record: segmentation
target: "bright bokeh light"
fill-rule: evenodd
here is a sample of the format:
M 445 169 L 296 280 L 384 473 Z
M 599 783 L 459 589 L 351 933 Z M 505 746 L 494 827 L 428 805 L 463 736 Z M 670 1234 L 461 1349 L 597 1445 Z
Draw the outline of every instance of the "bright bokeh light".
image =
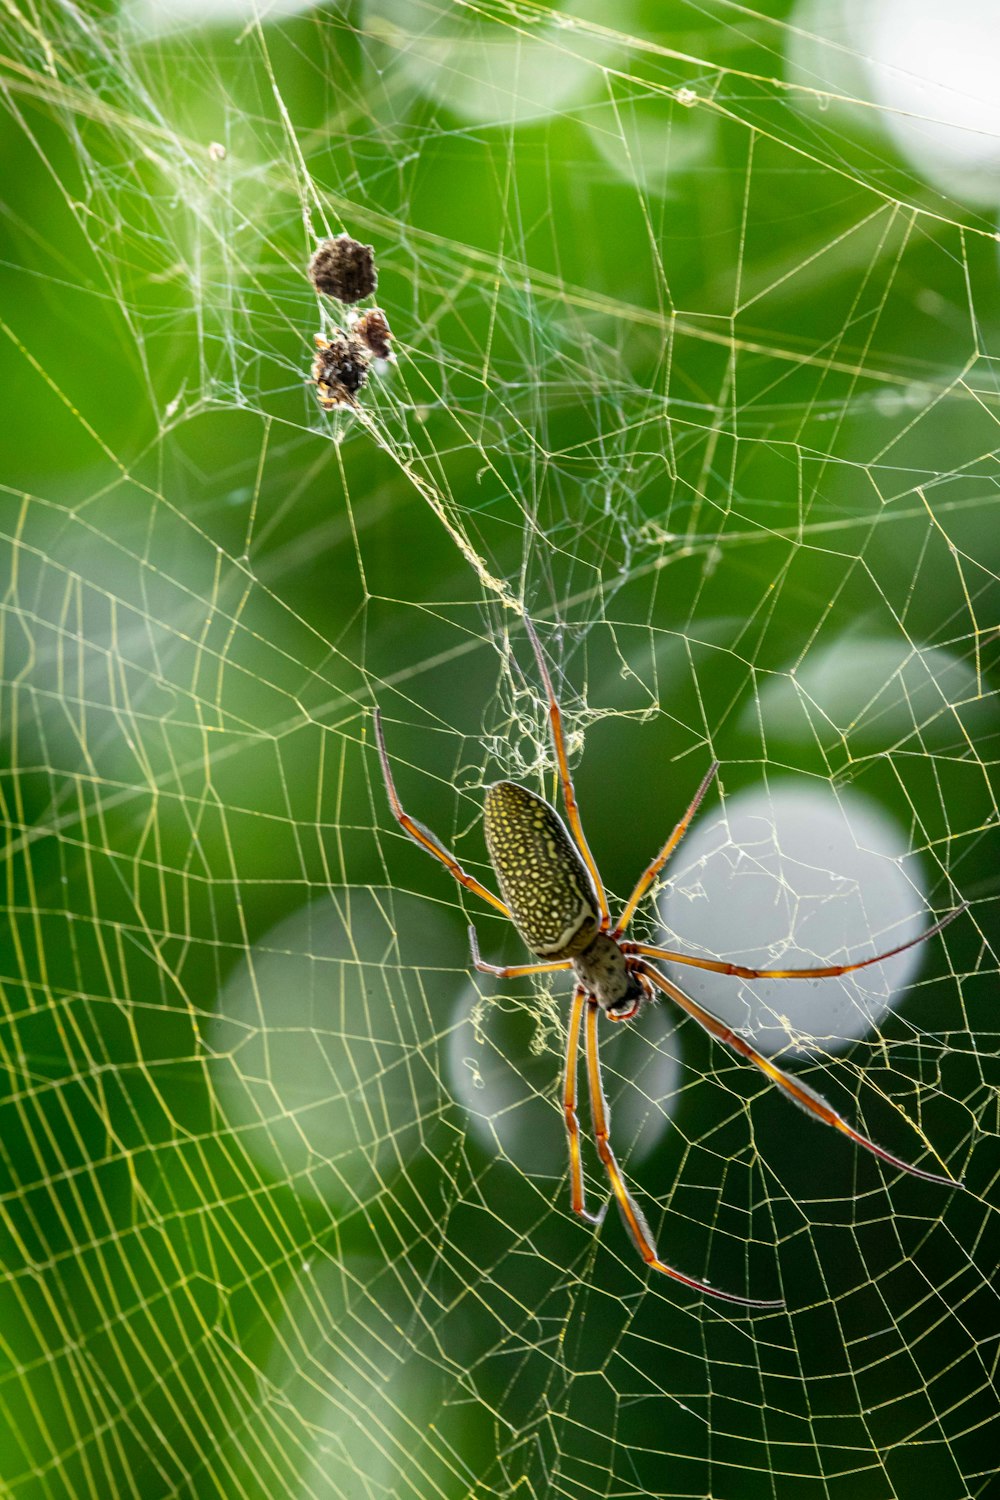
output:
M 833 100 L 860 125 L 883 129 L 916 172 L 946 193 L 986 207 L 1000 203 L 1000 94 L 996 85 L 1000 64 L 1000 26 L 995 0 L 956 0 L 946 5 L 930 0 L 800 0 L 789 32 L 788 67 L 792 80 L 829 92 L 823 107 Z M 873 102 L 878 112 L 857 108 L 857 99 Z
M 453 7 L 437 13 L 425 9 L 418 18 L 411 0 L 365 0 L 366 28 L 398 56 L 403 73 L 417 91 L 439 102 L 465 122 L 521 124 L 551 116 L 599 92 L 600 65 L 623 59 L 625 50 L 612 37 L 576 32 L 571 21 L 601 7 L 573 2 L 563 7 L 565 22 L 534 26 L 500 37 L 494 29 L 481 26 L 473 8 Z
M 677 177 L 697 171 L 707 174 L 712 170 L 710 159 L 713 140 L 713 117 L 710 112 L 660 99 L 651 99 L 613 108 L 588 111 L 587 122 L 592 142 L 614 174 L 643 192 L 668 196 L 677 187 Z
M 123 11 L 123 19 L 142 35 L 153 36 L 205 25 L 228 26 L 251 25 L 264 18 L 274 22 L 313 9 L 313 0 L 270 0 L 266 7 L 249 0 L 129 0 Z
M 935 919 L 927 913 L 921 874 L 912 860 L 901 866 L 906 838 L 874 803 L 854 790 L 834 794 L 826 783 L 778 781 L 769 788 L 750 788 L 726 799 L 725 818 L 697 822 L 682 846 L 673 880 L 659 903 L 666 933 L 659 941 L 695 956 L 714 956 L 751 967 L 820 967 L 864 958 L 907 941 Z M 669 966 L 671 978 L 703 1005 L 770 1053 L 790 1047 L 833 1052 L 876 1029 L 887 1010 L 898 1001 L 925 959 L 920 946 L 852 976 L 805 981 L 743 980 L 676 964 Z
M 344 901 L 318 900 L 280 922 L 246 953 L 223 988 L 204 1036 L 217 1100 L 229 1124 L 263 1171 L 287 1181 L 299 1195 L 350 1205 L 377 1189 L 383 1169 L 397 1160 L 399 1151 L 420 1149 L 420 1120 L 433 1105 L 436 1090 L 430 1070 L 409 1068 L 406 1054 L 419 1037 L 407 1042 L 398 1027 L 408 1025 L 407 989 L 416 982 L 400 959 L 384 968 L 379 956 L 402 949 L 411 959 L 440 952 L 450 939 L 448 929 L 412 897 L 397 902 L 395 932 L 369 891 L 358 891 Z M 445 983 L 439 974 L 433 1004 L 441 1004 Z
M 1000 94 L 996 83 L 1000 69 L 1000 20 L 995 0 L 953 0 L 945 6 L 937 0 L 884 0 L 879 4 L 856 5 L 859 47 L 865 52 L 875 100 L 885 108 L 884 124 L 901 151 L 931 180 L 947 191 L 987 203 L 1000 202 Z
M 508 1002 L 482 1002 L 472 987 L 457 1003 L 447 1051 L 450 1088 L 466 1108 L 471 1129 L 488 1152 L 500 1152 L 526 1174 L 559 1177 L 566 1170 L 566 1140 L 560 1105 L 564 1031 L 572 989 L 572 975 L 552 976 L 555 1007 L 550 1010 Z M 615 1148 L 634 1162 L 648 1154 L 662 1137 L 677 1099 L 679 1069 L 671 1018 L 660 1008 L 650 1008 L 638 1024 L 601 1028 L 601 1053 L 604 1083 L 612 1111 Z M 581 1041 L 579 1079 L 581 1120 L 587 1119 L 586 1080 Z M 513 984 L 497 981 L 502 993 Z
M 756 701 L 745 709 L 741 723 L 749 731 L 761 723 L 767 735 L 813 743 L 818 732 L 825 739 L 831 729 L 884 747 L 919 740 L 920 744 L 954 740 L 958 732 L 955 707 L 962 704 L 962 719 L 970 729 L 970 715 L 985 726 L 986 719 L 996 720 L 995 704 L 981 697 L 974 667 L 942 648 L 919 649 L 905 642 L 848 634 L 828 646 L 813 650 L 793 673 L 779 673 L 763 682 Z

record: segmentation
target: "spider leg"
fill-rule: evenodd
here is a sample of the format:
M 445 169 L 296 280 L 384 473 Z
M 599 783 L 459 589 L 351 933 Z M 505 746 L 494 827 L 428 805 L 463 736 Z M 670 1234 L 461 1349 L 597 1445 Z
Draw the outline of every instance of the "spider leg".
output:
M 783 1071 L 731 1028 L 706 1011 L 649 964 L 637 964 L 636 968 L 713 1036 L 754 1064 L 795 1103 L 893 1167 L 920 1178 L 950 1187 L 961 1186 L 955 1179 L 918 1168 L 892 1155 L 852 1127 L 838 1114 L 810 1087 Z
M 580 1146 L 580 1130 L 577 1112 L 577 1067 L 580 1030 L 587 996 L 582 986 L 577 986 L 574 992 L 568 1027 L 564 1072 L 563 1105 L 569 1152 L 571 1191 L 571 1205 L 574 1213 L 594 1224 L 599 1224 L 604 1216 L 604 1210 L 595 1215 L 586 1209 Z
M 597 867 L 586 840 L 579 812 L 567 758 L 563 733 L 561 711 L 555 695 L 547 665 L 533 625 L 528 616 L 524 615 L 524 623 L 532 645 L 548 698 L 551 735 L 558 765 L 560 781 L 568 820 L 578 848 L 591 875 L 598 898 L 601 914 L 601 930 L 606 931 L 610 923 L 610 917 L 606 894 Z
M 626 1226 L 639 1253 L 648 1266 L 689 1287 L 706 1295 L 743 1306 L 761 1308 L 779 1308 L 785 1306 L 782 1301 L 766 1301 L 746 1298 L 725 1292 L 678 1272 L 660 1259 L 652 1235 L 641 1211 L 625 1185 L 609 1139 L 610 1118 L 602 1086 L 597 1036 L 598 1004 L 590 999 L 587 1004 L 585 1037 L 587 1067 L 593 1127 L 598 1151 L 609 1177 L 610 1183 Z
M 392 777 L 382 731 L 380 711 L 377 707 L 372 710 L 379 755 L 391 809 L 395 818 L 409 836 L 442 863 L 458 882 L 485 900 L 512 921 L 511 914 L 505 903 L 464 870 L 455 858 L 429 829 L 408 815 L 401 806 Z
M 963 903 L 919 936 L 877 955 L 853 963 L 812 968 L 780 969 L 758 969 L 724 962 L 720 960 L 702 958 L 648 945 L 629 942 L 621 944 L 623 953 L 670 961 L 732 976 L 753 979 L 761 978 L 784 979 L 814 979 L 839 976 L 882 962 L 923 942 L 937 934 L 967 908 L 968 902 Z
M 635 887 L 612 935 L 615 939 L 625 932 L 641 900 L 684 836 L 694 817 L 698 808 L 719 768 L 719 761 L 713 760 L 689 806 L 656 857 L 643 873 Z
M 478 971 L 490 974 L 502 978 L 511 978 L 544 973 L 570 970 L 572 966 L 570 960 L 562 960 L 515 966 L 495 966 L 481 960 L 475 928 L 470 924 L 468 931 L 474 966 Z

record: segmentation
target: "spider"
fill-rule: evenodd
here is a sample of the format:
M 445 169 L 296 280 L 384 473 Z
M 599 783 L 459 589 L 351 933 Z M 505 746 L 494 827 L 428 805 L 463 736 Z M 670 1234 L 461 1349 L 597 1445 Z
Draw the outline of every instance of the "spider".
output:
M 934 936 L 965 909 L 965 902 L 917 937 L 870 958 L 850 963 L 798 969 L 758 969 L 625 940 L 626 931 L 640 904 L 687 831 L 718 770 L 718 760 L 711 763 L 685 813 L 639 879 L 617 922 L 612 925 L 607 896 L 583 830 L 568 763 L 560 708 L 534 627 L 525 615 L 525 624 L 548 700 L 548 718 L 569 829 L 550 802 L 514 782 L 500 781 L 486 788 L 484 826 L 488 853 L 504 899 L 500 899 L 468 873 L 434 834 L 404 811 L 393 782 L 378 707 L 373 714 L 378 750 L 392 814 L 407 834 L 443 865 L 458 882 L 508 917 L 538 963 L 500 967 L 482 961 L 474 926 L 468 930 L 475 969 L 502 978 L 573 971 L 575 982 L 567 1034 L 561 1098 L 568 1141 L 572 1211 L 594 1225 L 602 1220 L 586 1209 L 577 1110 L 577 1063 L 580 1033 L 583 1028 L 592 1123 L 597 1149 L 628 1232 L 647 1266 L 698 1292 L 731 1303 L 754 1308 L 781 1308 L 784 1302 L 753 1299 L 726 1292 L 680 1272 L 661 1259 L 643 1213 L 627 1188 L 610 1142 L 610 1116 L 602 1085 L 597 1024 L 600 1012 L 613 1022 L 629 1021 L 659 990 L 716 1038 L 756 1066 L 795 1103 L 893 1167 L 932 1182 L 957 1187 L 955 1180 L 909 1165 L 857 1131 L 808 1086 L 780 1069 L 738 1033 L 703 1009 L 647 960 L 658 959 L 747 979 L 815 979 L 843 975 L 880 963 Z

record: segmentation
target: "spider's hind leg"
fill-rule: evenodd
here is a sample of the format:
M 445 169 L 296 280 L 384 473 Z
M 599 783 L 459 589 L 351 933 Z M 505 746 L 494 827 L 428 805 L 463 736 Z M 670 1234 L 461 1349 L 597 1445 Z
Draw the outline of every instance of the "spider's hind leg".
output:
M 577 986 L 574 992 L 568 1025 L 563 1088 L 563 1107 L 569 1151 L 571 1191 L 571 1205 L 574 1213 L 594 1224 L 599 1224 L 604 1216 L 604 1208 L 596 1215 L 589 1212 L 586 1207 L 580 1147 L 580 1129 L 577 1111 L 577 1069 L 581 1023 L 587 999 L 583 986 Z
M 610 1142 L 610 1119 L 601 1079 L 597 1029 L 599 1006 L 592 999 L 587 1004 L 585 1040 L 593 1128 L 598 1150 L 626 1227 L 641 1257 L 650 1269 L 658 1271 L 692 1289 L 720 1300 L 746 1307 L 777 1308 L 784 1306 L 782 1301 L 766 1301 L 747 1298 L 723 1291 L 681 1273 L 660 1259 L 652 1234 L 641 1211 L 626 1186 Z

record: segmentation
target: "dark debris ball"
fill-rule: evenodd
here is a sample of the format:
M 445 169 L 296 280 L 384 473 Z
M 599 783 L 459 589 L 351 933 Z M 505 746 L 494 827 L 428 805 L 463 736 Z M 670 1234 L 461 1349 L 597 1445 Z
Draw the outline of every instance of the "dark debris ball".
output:
M 352 304 L 373 293 L 377 284 L 373 247 L 362 244 L 345 233 L 324 241 L 313 254 L 308 269 L 309 278 L 318 291 L 345 304 Z
M 354 405 L 354 397 L 366 381 L 371 354 L 365 344 L 351 333 L 336 328 L 330 341 L 317 334 L 315 341 L 317 350 L 312 367 L 312 376 L 320 403 L 326 411 L 341 405 Z

